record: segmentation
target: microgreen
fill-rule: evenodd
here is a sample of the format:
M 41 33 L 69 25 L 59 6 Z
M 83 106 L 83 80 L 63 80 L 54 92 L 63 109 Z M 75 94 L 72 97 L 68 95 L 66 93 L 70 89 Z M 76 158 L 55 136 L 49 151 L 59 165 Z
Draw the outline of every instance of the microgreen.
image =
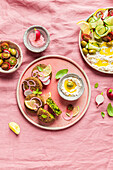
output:
M 65 114 L 69 117 L 70 117 L 70 114 L 68 113 Z
M 100 94 L 103 95 L 103 92 Z
M 109 93 L 112 93 L 113 90 L 111 89 L 109 89 Z
M 107 112 L 110 117 L 113 117 L 113 108 L 110 102 L 107 107 Z
M 43 119 L 47 118 L 47 115 L 42 114 L 42 116 L 41 114 L 42 118 L 45 118 Z
M 66 74 L 67 74 L 68 70 L 69 69 L 63 69 L 59 71 L 56 73 L 56 74 L 55 78 L 58 79 L 62 77 Z
M 104 118 L 105 117 L 105 113 L 103 112 L 101 112 L 101 116 Z
M 33 94 L 42 94 L 41 90 L 40 92 L 38 88 L 37 87 L 36 91 L 33 91 Z
M 98 88 L 98 83 L 96 83 L 94 87 L 97 88 Z
M 43 68 L 39 66 L 37 66 L 38 71 L 41 72 L 43 71 Z

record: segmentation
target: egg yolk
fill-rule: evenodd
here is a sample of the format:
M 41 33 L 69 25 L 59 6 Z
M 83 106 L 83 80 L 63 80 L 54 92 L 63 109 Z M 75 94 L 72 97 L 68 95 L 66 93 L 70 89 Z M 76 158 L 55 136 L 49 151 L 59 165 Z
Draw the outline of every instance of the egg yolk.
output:
M 106 44 L 106 42 L 104 42 L 99 46 L 101 47 L 100 54 L 103 55 L 110 56 L 108 55 L 113 55 L 113 47 L 111 46 L 112 47 L 108 47 Z
M 75 87 L 78 85 L 76 83 L 70 80 L 65 80 L 64 85 L 65 90 L 70 93 L 74 93 L 76 91 Z
M 100 46 L 101 47 L 100 54 L 103 55 L 108 56 L 113 55 L 113 47 L 112 46 L 110 47 L 107 46 L 106 43 L 107 42 L 103 42 Z M 104 66 L 108 66 L 109 64 L 110 63 L 106 60 L 95 59 L 97 60 L 97 63 L 94 64 L 97 65 L 99 67 Z M 111 63 L 112 64 L 113 66 L 113 63 Z M 112 57 L 111 56 L 111 58 L 112 58 Z
M 109 65 L 108 61 L 104 60 L 97 59 L 97 63 L 95 65 L 99 66 L 97 67 L 105 66 Z

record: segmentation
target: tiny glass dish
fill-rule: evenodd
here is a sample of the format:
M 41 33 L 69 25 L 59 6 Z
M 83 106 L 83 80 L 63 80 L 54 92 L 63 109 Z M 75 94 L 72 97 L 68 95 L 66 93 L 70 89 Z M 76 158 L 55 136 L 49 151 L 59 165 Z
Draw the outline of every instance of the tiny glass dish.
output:
M 57 88 L 57 89 L 60 96 L 64 99 L 68 101 L 73 101 L 79 99 L 82 95 L 84 91 L 84 84 L 82 78 L 76 74 L 72 73 L 70 73 L 65 75 L 61 78 L 60 79 L 58 83 Z M 69 82 L 68 86 L 70 84 L 69 91 L 66 91 L 66 84 L 64 83 L 68 83 Z M 73 85 L 73 89 L 70 83 L 71 82 L 72 80 L 73 84 L 77 84 L 75 85 Z
M 39 53 L 44 51 L 48 46 L 50 42 L 50 36 L 48 32 L 44 27 L 36 25 L 34 25 L 30 27 L 25 31 L 23 39 L 24 40 L 24 44 L 28 50 L 33 51 L 31 52 Z M 40 39 L 44 42 L 42 44 L 42 42 L 36 46 L 34 45 L 35 44 L 35 37 L 34 39 L 34 44 L 33 44 L 31 40 L 32 37 L 33 39 L 32 34 L 34 34 L 34 38 L 35 36 L 35 29 L 39 31 L 40 33 L 40 37 L 43 39 Z
M 0 66 L 0 72 L 3 73 L 12 73 L 16 71 L 21 65 L 22 64 L 23 56 L 22 51 L 19 45 L 12 41 L 8 40 L 3 40 L 1 41 L 0 42 L 0 60 L 2 60 L 2 64 Z M 2 66 L 5 62 L 7 66 L 8 64 L 9 66 L 9 68 L 5 70 L 6 69 L 2 69 Z M 9 57 L 7 59 L 3 57 L 3 53 L 7 54 L 11 57 Z M 6 49 L 4 45 L 4 48 L 1 46 L 4 44 L 5 45 L 8 44 L 8 46 Z M 13 52 L 10 51 L 13 50 Z M 15 53 L 15 54 L 12 53 L 16 52 Z

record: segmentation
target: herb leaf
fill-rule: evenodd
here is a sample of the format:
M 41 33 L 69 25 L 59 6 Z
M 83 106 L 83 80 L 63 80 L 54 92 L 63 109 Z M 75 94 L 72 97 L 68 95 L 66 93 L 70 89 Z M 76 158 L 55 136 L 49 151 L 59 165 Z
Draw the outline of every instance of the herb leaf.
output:
M 98 88 L 98 83 L 96 83 L 94 87 L 97 88 Z
M 43 119 L 47 118 L 47 115 L 42 114 L 42 116 L 41 114 L 42 118 L 45 118 Z
M 100 94 L 103 95 L 103 92 Z
M 55 78 L 58 79 L 62 77 L 66 74 L 67 74 L 68 70 L 69 69 L 63 69 L 59 71 L 56 73 L 56 74 Z
M 113 108 L 110 102 L 107 107 L 107 112 L 109 116 L 113 117 Z
M 36 91 L 33 91 L 33 94 L 42 94 L 41 90 L 40 92 L 38 88 L 37 87 Z
M 101 116 L 104 118 L 105 117 L 105 113 L 103 112 L 101 112 Z
M 43 68 L 39 66 L 37 66 L 38 71 L 41 72 L 43 71 Z
M 70 117 L 70 114 L 68 113 L 65 114 L 69 117 Z
M 111 89 L 109 89 L 109 93 L 112 93 L 113 90 Z

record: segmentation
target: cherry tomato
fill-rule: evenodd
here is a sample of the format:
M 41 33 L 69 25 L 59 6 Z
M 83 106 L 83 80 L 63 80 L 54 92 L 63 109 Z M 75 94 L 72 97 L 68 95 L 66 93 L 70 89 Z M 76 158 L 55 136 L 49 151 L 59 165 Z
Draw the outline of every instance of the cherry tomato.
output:
M 111 33 L 110 31 L 108 35 L 111 39 L 112 41 L 113 39 L 113 31 Z
M 91 39 L 90 35 L 86 34 L 82 34 L 82 39 L 87 42 Z
M 113 9 L 109 9 L 108 12 L 108 16 L 113 16 Z
M 108 36 L 104 36 L 102 39 L 106 42 L 112 41 L 110 40 L 112 39 Z
M 102 11 L 98 11 L 96 14 L 96 17 L 99 18 L 103 19 L 104 14 L 103 13 Z

